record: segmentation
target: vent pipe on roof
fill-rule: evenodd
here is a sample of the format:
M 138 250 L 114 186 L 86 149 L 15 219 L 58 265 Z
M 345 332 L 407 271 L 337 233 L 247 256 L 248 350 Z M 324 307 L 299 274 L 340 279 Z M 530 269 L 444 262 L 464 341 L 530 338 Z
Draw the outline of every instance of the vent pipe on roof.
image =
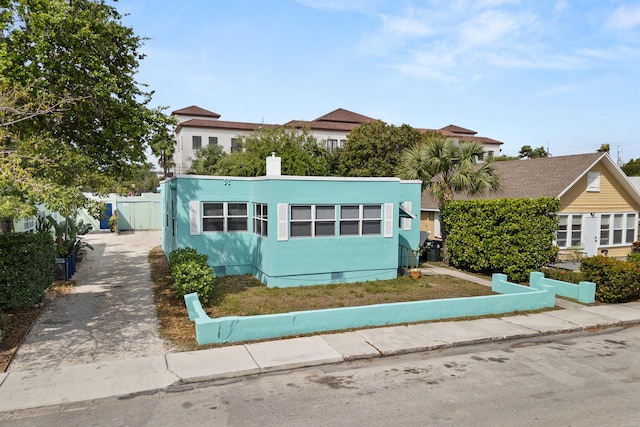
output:
M 266 176 L 281 176 L 281 158 L 275 156 L 275 152 L 272 152 L 270 157 L 266 157 Z

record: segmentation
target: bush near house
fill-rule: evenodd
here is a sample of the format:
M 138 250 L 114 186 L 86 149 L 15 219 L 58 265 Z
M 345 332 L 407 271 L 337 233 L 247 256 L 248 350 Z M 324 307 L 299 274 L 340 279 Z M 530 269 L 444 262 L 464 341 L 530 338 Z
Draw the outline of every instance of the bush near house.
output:
M 10 310 L 31 307 L 41 302 L 45 291 L 52 283 L 54 279 L 56 252 L 53 238 L 50 233 L 37 233 L 0 233 L 0 309 Z
M 456 267 L 473 271 L 494 273 L 495 272 L 506 273 L 511 281 L 525 281 L 529 273 L 539 269 L 548 263 L 553 254 L 553 242 L 558 225 L 559 198 L 540 198 L 538 199 L 502 199 L 459 201 L 449 201 L 444 204 L 441 214 L 447 236 L 445 241 L 450 264 Z
M 564 270 L 556 268 L 543 268 L 538 271 L 543 273 L 545 277 L 551 279 L 558 280 L 570 283 L 577 284 L 582 281 L 586 281 L 584 274 L 580 271 L 572 271 Z
M 208 256 L 204 254 L 199 254 L 194 248 L 185 248 L 172 251 L 169 255 L 169 262 L 173 283 L 172 288 L 180 298 L 187 294 L 197 292 L 200 300 L 203 304 L 207 304 L 211 299 L 214 288 L 215 280 L 215 276 L 210 266 L 207 264 Z
M 600 256 L 585 258 L 581 260 L 581 270 L 586 280 L 596 283 L 596 299 L 603 302 L 611 303 L 615 303 L 627 301 L 631 299 L 640 298 L 640 263 L 631 261 L 626 261 Z

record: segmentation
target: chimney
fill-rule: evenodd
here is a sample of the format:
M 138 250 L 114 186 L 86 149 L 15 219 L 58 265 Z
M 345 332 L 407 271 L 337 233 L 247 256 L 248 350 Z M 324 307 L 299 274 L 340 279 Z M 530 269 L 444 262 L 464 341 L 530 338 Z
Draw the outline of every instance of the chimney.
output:
M 270 157 L 266 157 L 266 176 L 281 176 L 281 158 L 275 156 L 275 152 L 272 152 Z

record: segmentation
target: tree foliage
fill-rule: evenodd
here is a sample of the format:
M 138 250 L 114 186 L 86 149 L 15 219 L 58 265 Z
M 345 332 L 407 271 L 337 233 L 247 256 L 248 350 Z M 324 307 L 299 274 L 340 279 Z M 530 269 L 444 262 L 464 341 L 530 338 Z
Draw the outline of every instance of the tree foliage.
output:
M 145 161 L 145 149 L 154 129 L 165 127 L 168 120 L 161 110 L 148 108 L 152 94 L 134 79 L 142 55 L 139 51 L 144 41 L 121 22 L 121 15 L 103 0 L 3 0 L 0 12 L 0 73 L 2 141 L 3 155 L 0 172 L 2 198 L 0 217 L 29 215 L 35 203 L 44 203 L 51 209 L 67 214 L 70 210 L 87 204 L 80 191 L 82 187 L 100 191 L 111 189 L 116 181 L 112 178 L 133 165 Z M 9 183 L 13 175 L 15 182 Z
M 640 176 L 640 158 L 636 159 L 631 159 L 625 164 L 621 167 L 624 173 L 628 176 Z
M 222 159 L 228 155 L 224 152 L 221 146 L 217 145 L 207 145 L 197 150 L 195 159 L 192 160 L 191 166 L 187 173 L 199 175 L 216 175 L 219 171 L 219 165 Z
M 169 174 L 169 170 L 174 164 L 173 156 L 175 152 L 176 143 L 173 137 L 167 128 L 161 128 L 152 137 L 150 141 L 150 147 L 153 155 L 158 158 L 158 163 L 163 171 L 163 176 L 166 180 Z
M 244 137 L 242 143 L 243 151 L 223 156 L 218 163 L 216 174 L 230 176 L 261 176 L 266 174 L 266 164 L 265 159 L 273 153 L 282 158 L 281 171 L 283 175 L 320 176 L 330 175 L 331 156 L 325 148 L 319 146 L 317 139 L 306 130 L 301 131 L 284 127 L 260 129 Z
M 499 177 L 495 174 L 492 161 L 479 162 L 485 150 L 482 144 L 474 142 L 463 142 L 442 136 L 432 136 L 419 144 L 405 151 L 399 168 L 400 176 L 405 179 L 422 179 L 423 190 L 429 191 L 438 202 L 439 206 L 443 205 L 445 201 L 454 199 L 455 192 L 461 192 L 469 194 L 480 194 L 490 191 L 495 191 L 500 188 Z
M 549 157 L 550 155 L 545 148 L 541 146 L 537 148 L 533 148 L 529 145 L 524 145 L 521 149 L 519 153 L 519 158 L 534 158 Z
M 406 124 L 399 126 L 389 125 L 381 121 L 377 120 L 372 122 L 362 124 L 353 129 L 345 146 L 340 152 L 339 157 L 338 174 L 342 176 L 349 176 L 364 177 L 368 176 L 377 177 L 385 177 L 396 176 L 400 162 L 401 152 L 419 143 L 423 138 L 419 131 Z

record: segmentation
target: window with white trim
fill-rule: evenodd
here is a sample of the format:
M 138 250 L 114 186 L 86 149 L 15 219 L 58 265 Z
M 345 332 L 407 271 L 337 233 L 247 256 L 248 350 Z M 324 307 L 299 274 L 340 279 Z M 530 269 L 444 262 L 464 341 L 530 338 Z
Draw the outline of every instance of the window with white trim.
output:
M 587 192 L 599 192 L 600 190 L 600 172 L 595 171 L 597 172 L 588 172 L 587 181 Z
M 334 236 L 335 232 L 336 214 L 335 205 L 291 205 L 290 210 L 289 231 L 290 237 L 319 237 Z
M 368 204 L 364 205 L 344 205 L 340 206 L 340 235 L 380 235 L 382 222 L 382 206 L 379 204 Z
M 582 240 L 582 214 L 563 214 L 559 216 L 559 226 L 556 235 L 556 242 L 558 247 L 563 248 L 580 245 Z
M 637 213 L 615 213 L 611 214 L 600 214 L 600 246 L 629 245 L 636 240 L 637 232 L 637 226 L 638 218 Z
M 205 232 L 225 232 L 248 231 L 248 220 L 247 203 L 243 202 L 204 202 L 202 205 L 202 230 Z
M 258 203 L 254 203 L 254 216 L 253 221 L 254 233 L 262 236 L 267 237 L 268 235 L 268 211 L 267 204 Z

